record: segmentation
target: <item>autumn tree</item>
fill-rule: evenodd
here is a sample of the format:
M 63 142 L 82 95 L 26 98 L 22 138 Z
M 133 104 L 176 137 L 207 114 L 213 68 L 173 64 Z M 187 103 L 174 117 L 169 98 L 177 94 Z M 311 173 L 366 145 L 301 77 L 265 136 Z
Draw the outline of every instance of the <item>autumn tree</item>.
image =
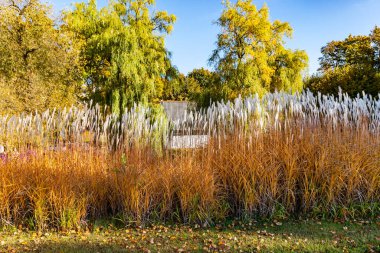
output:
M 307 80 L 307 87 L 314 92 L 320 92 L 326 94 L 337 94 L 340 88 L 343 92 L 347 92 L 351 96 L 355 96 L 363 91 L 374 96 L 378 95 L 380 91 L 379 47 L 380 29 L 376 27 L 369 36 L 354 36 L 350 35 L 345 39 L 341 41 L 331 41 L 321 49 L 322 57 L 319 59 L 320 65 L 319 73 L 313 76 Z
M 213 102 L 223 99 L 222 92 L 221 81 L 218 73 L 202 68 L 198 69 L 195 69 L 189 73 L 188 72 L 187 79 L 189 94 L 189 99 L 197 103 L 199 107 L 207 107 Z
M 96 102 L 110 105 L 115 113 L 122 113 L 125 107 L 129 107 L 136 103 L 145 103 L 157 101 L 163 92 L 164 78 L 166 72 L 171 66 L 169 56 L 164 43 L 165 35 L 171 32 L 175 17 L 164 12 L 151 13 L 150 9 L 155 0 L 125 0 L 111 1 L 108 6 L 98 9 L 95 0 L 91 0 L 87 3 L 76 3 L 73 11 L 65 13 L 66 29 L 74 33 L 77 42 L 81 49 L 81 60 L 85 70 L 84 76 L 86 81 L 84 93 L 86 98 Z
M 325 72 L 349 65 L 355 65 L 358 67 L 363 69 L 368 68 L 372 68 L 374 61 L 374 50 L 372 46 L 372 42 L 370 36 L 354 36 L 350 35 L 343 41 L 334 41 L 330 42 L 325 46 L 321 48 L 322 57 L 319 59 L 321 64 L 320 71 Z
M 188 100 L 188 85 L 187 78 L 184 74 L 180 73 L 178 69 L 177 68 L 173 66 L 173 67 L 169 68 L 165 76 L 163 90 L 161 98 L 163 100 L 170 100 L 181 101 Z
M 380 27 L 378 27 L 376 26 L 370 35 L 373 47 L 374 53 L 374 66 L 376 70 L 380 72 Z
M 297 50 L 293 51 L 289 49 L 285 48 L 285 39 L 291 37 L 292 33 L 292 29 L 288 23 L 276 20 L 272 23 L 269 19 L 269 9 L 265 4 L 261 9 L 257 9 L 251 0 L 238 0 L 235 4 L 228 1 L 225 2 L 225 8 L 217 22 L 221 29 L 221 33 L 218 35 L 217 46 L 210 59 L 210 63 L 215 65 L 216 71 L 220 74 L 223 84 L 223 91 L 226 97 L 230 99 L 236 97 L 240 94 L 244 96 L 254 93 L 258 93 L 262 94 L 269 91 L 281 90 L 294 91 L 301 90 L 303 86 L 302 77 L 302 72 L 307 65 L 308 58 L 305 52 Z
M 71 42 L 70 38 L 67 34 L 60 32 L 59 27 L 51 17 L 51 8 L 37 0 L 2 0 L 0 4 L 0 92 L 1 99 L 0 111 L 9 113 L 30 112 L 55 107 L 69 106 L 76 102 L 76 90 L 79 84 L 80 78 L 77 53 Z

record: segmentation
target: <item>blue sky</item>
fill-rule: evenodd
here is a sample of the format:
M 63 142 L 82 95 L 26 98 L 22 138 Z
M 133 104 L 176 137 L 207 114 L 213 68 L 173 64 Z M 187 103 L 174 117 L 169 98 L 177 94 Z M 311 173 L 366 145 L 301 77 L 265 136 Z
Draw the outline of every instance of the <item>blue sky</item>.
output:
M 293 39 L 287 42 L 289 48 L 306 50 L 309 56 L 309 74 L 314 73 L 319 68 L 318 59 L 321 55 L 320 48 L 330 41 L 343 39 L 350 34 L 357 35 L 368 35 L 375 25 L 380 26 L 380 0 L 265 0 L 254 0 L 255 4 L 260 8 L 265 1 L 269 7 L 272 20 L 288 21 L 294 29 Z M 156 10 L 166 10 L 178 17 L 173 31 L 166 41 L 168 50 L 172 52 L 172 62 L 185 74 L 195 68 L 205 67 L 210 68 L 206 62 L 215 48 L 216 36 L 219 30 L 218 26 L 214 24 L 221 12 L 223 7 L 220 0 L 156 0 Z M 65 8 L 70 8 L 72 0 L 46 0 L 52 3 L 56 13 Z M 99 7 L 105 5 L 108 0 L 98 0 Z

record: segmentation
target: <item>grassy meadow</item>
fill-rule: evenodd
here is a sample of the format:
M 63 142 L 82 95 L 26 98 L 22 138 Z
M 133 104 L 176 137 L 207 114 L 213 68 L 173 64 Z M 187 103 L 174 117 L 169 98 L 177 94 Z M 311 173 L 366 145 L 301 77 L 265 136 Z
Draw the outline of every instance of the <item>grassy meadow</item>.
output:
M 137 228 L 120 228 L 110 225 L 95 224 L 91 230 L 79 231 L 74 230 L 58 232 L 37 232 L 14 229 L 0 232 L 0 252 L 61 252 L 66 253 L 70 252 L 81 253 L 100 252 L 104 253 L 113 252 L 252 252 L 360 252 L 376 252 L 380 250 L 379 244 L 380 240 L 379 223 L 360 220 L 353 222 L 336 222 L 305 220 L 301 221 L 281 222 L 277 221 L 269 222 L 247 222 L 231 221 L 222 225 L 217 225 L 212 228 L 202 228 L 195 226 L 159 225 Z

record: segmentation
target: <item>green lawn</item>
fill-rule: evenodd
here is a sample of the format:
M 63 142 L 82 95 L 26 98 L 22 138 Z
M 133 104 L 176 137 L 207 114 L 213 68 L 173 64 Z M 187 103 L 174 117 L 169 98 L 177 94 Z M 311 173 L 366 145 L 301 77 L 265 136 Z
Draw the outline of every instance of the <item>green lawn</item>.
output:
M 380 222 L 370 222 L 360 221 L 348 223 L 340 223 L 309 221 L 292 222 L 250 223 L 241 224 L 235 223 L 224 226 L 217 226 L 213 228 L 204 228 L 184 226 L 163 226 L 159 225 L 147 228 L 131 229 L 118 229 L 111 227 L 96 226 L 92 232 L 80 232 L 74 231 L 58 233 L 54 232 L 42 233 L 12 229 L 3 230 L 0 234 L 0 252 L 77 252 L 81 253 L 112 252 L 380 252 Z

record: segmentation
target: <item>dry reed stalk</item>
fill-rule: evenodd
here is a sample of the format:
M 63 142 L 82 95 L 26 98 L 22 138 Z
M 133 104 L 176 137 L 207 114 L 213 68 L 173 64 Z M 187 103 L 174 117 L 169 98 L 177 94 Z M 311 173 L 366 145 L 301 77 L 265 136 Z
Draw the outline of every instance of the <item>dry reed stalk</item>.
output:
M 0 118 L 0 136 L 8 144 L 19 149 L 22 154 L 0 163 L 0 224 L 27 225 L 41 230 L 51 227 L 69 229 L 82 227 L 89 221 L 101 218 L 120 217 L 126 224 L 139 224 L 155 221 L 172 221 L 209 223 L 221 219 L 240 217 L 287 217 L 293 215 L 340 217 L 374 217 L 380 213 L 380 102 L 369 97 L 351 99 L 344 95 L 338 98 L 317 96 L 306 93 L 295 95 L 278 93 L 266 95 L 262 100 L 257 97 L 237 100 L 233 103 L 218 103 L 203 111 L 191 113 L 180 122 L 167 122 L 162 116 L 152 116 L 150 109 L 135 106 L 123 116 L 121 132 L 115 115 L 103 115 L 99 107 L 79 109 L 72 108 L 63 112 L 47 112 L 41 115 L 26 115 Z M 198 133 L 210 135 L 210 142 L 206 146 L 196 149 L 169 150 L 164 147 L 174 130 L 186 133 Z
M 380 174 L 380 141 L 367 134 L 356 134 L 349 130 L 327 135 L 324 127 L 308 130 L 304 130 L 302 135 L 298 135 L 300 131 L 290 128 L 280 133 L 276 130 L 271 130 L 255 138 L 242 138 L 232 135 L 222 141 L 222 149 L 218 149 L 219 141 L 211 141 L 205 149 L 169 152 L 162 157 L 148 149 L 139 150 L 134 149 L 114 154 L 97 150 L 75 150 L 39 154 L 26 160 L 14 160 L 0 166 L 0 216 L 3 224 L 32 224 L 36 228 L 57 227 L 63 229 L 77 228 L 83 225 L 85 221 L 119 215 L 128 223 L 146 223 L 154 220 L 192 222 L 211 222 L 221 218 L 236 217 L 307 215 L 338 217 L 351 217 L 379 214 Z M 371 143 L 370 147 L 361 143 Z

